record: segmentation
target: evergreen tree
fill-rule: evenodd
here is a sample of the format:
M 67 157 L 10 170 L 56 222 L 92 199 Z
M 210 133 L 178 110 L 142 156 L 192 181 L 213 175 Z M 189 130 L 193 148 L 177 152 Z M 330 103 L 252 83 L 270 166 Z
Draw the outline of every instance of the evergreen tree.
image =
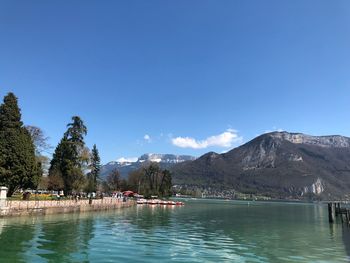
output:
M 21 114 L 16 96 L 12 93 L 8 93 L 4 98 L 3 104 L 0 107 L 0 184 L 8 187 L 8 196 L 10 196 L 17 190 L 21 188 L 36 188 L 42 174 L 40 162 L 39 164 L 35 157 L 35 148 L 29 132 L 25 128 L 21 120 Z
M 99 177 L 100 170 L 101 166 L 100 162 L 100 158 L 98 150 L 96 146 L 96 144 L 94 144 L 93 147 L 91 154 L 91 172 L 90 170 L 88 181 L 90 186 L 89 192 L 96 192 L 97 184 L 97 180 Z
M 73 149 L 76 151 L 76 154 L 77 158 L 80 154 L 82 150 L 83 151 L 85 143 L 84 142 L 84 137 L 87 133 L 87 129 L 83 122 L 79 116 L 73 116 L 72 119 L 73 122 L 68 124 L 67 126 L 68 128 L 64 135 L 65 139 L 66 137 L 69 142 L 72 142 Z
M 64 190 L 65 195 L 71 194 L 73 190 L 79 191 L 83 187 L 84 181 L 84 177 L 82 169 L 83 164 L 83 160 L 82 155 L 84 152 L 84 137 L 87 133 L 87 129 L 82 120 L 77 115 L 72 117 L 73 122 L 67 125 L 68 128 L 60 142 L 57 146 L 54 153 L 51 161 L 51 165 L 49 171 L 49 176 L 60 174 L 63 180 Z
M 74 164 L 76 160 L 75 152 L 70 142 L 64 137 L 57 146 L 54 153 L 50 164 L 51 164 L 49 171 L 49 177 L 54 177 L 61 176 L 63 181 L 63 189 L 65 194 L 71 193 L 73 189 L 74 178 L 74 174 L 71 173 L 74 171 Z M 56 190 L 63 190 L 61 189 L 53 189 Z

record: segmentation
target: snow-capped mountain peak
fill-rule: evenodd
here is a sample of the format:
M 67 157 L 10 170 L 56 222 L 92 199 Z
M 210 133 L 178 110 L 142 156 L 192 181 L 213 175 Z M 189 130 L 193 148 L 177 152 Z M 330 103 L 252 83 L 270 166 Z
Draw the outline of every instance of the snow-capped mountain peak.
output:
M 122 157 L 116 160 L 117 161 L 112 161 L 102 166 L 101 173 L 102 177 L 106 176 L 109 172 L 115 169 L 118 169 L 123 177 L 126 177 L 130 171 L 135 170 L 141 167 L 145 163 L 151 162 L 155 162 L 165 169 L 177 163 L 182 163 L 180 162 L 195 160 L 196 158 L 192 156 L 186 155 L 162 154 L 146 153 L 148 154 L 144 154 L 138 158 L 133 157 L 129 158 Z

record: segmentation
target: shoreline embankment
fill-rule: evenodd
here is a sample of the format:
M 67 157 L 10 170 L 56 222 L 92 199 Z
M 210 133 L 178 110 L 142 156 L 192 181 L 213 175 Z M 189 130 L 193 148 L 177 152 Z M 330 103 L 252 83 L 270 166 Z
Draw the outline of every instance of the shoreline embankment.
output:
M 132 200 L 126 200 L 124 203 L 123 200 L 109 197 L 106 197 L 102 199 L 82 200 L 59 200 L 55 201 L 45 200 L 20 201 L 10 200 L 0 200 L 0 217 L 26 216 L 35 215 L 43 215 L 63 213 L 72 213 L 81 212 L 100 211 L 118 209 L 134 206 L 136 202 Z

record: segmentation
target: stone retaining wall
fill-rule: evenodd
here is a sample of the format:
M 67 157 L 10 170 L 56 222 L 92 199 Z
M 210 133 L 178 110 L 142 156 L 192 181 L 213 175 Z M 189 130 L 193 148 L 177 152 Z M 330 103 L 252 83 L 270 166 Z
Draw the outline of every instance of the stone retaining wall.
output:
M 68 200 L 46 201 L 17 201 L 1 200 L 0 205 L 0 217 L 9 216 L 15 216 L 28 215 L 43 214 L 66 213 L 77 212 L 96 211 L 103 210 L 118 209 L 124 207 L 129 207 L 135 204 L 135 202 L 130 200 L 124 202 L 120 199 L 107 197 L 102 199 L 93 199 L 91 204 L 89 204 L 89 200 Z

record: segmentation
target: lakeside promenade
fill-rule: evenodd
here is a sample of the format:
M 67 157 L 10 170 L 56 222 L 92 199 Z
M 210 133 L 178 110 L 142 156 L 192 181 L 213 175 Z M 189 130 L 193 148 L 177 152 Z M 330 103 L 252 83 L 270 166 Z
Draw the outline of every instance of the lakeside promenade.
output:
M 62 213 L 87 212 L 92 211 L 96 211 L 118 209 L 132 206 L 136 204 L 136 202 L 132 200 L 126 200 L 124 203 L 123 200 L 109 197 L 106 197 L 102 199 L 82 200 L 58 200 L 56 201 L 44 200 L 21 201 L 15 200 L 0 200 L 0 217 L 18 216 L 39 215 Z

